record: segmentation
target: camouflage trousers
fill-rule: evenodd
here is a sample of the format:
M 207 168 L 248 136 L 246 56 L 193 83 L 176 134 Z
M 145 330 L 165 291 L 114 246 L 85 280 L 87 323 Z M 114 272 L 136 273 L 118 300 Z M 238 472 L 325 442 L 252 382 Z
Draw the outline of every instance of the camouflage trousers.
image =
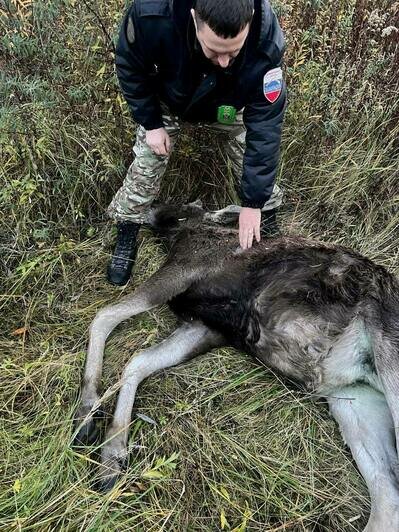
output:
M 133 150 L 135 157 L 127 172 L 124 182 L 115 195 L 108 209 L 109 216 L 116 221 L 132 221 L 138 223 L 146 223 L 153 202 L 158 196 L 162 177 L 165 173 L 171 152 L 176 142 L 181 126 L 179 119 L 173 116 L 165 110 L 163 117 L 164 126 L 170 137 L 171 143 L 171 148 L 168 155 L 156 155 L 146 143 L 146 130 L 141 126 L 137 127 L 136 138 Z M 237 113 L 234 123 L 227 125 L 217 122 L 203 126 L 214 131 L 223 133 L 223 147 L 230 164 L 232 172 L 238 187 L 242 173 L 243 159 L 245 148 L 245 138 L 246 132 L 241 111 Z M 211 213 L 210 217 L 215 221 L 222 224 L 237 220 L 241 207 L 237 205 L 230 205 L 222 209 Z M 282 201 L 282 192 L 276 184 L 272 196 L 262 210 L 268 210 L 278 207 Z

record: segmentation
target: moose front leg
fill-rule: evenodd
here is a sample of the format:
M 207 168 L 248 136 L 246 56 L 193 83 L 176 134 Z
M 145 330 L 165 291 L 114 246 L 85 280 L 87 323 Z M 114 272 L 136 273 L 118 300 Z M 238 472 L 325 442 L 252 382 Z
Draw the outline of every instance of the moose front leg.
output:
M 86 444 L 93 443 L 97 436 L 97 428 L 95 420 L 100 403 L 99 393 L 98 392 L 101 379 L 103 363 L 103 356 L 106 339 L 115 327 L 124 320 L 152 308 L 150 301 L 140 292 L 128 298 L 126 298 L 118 304 L 107 307 L 99 311 L 91 325 L 90 330 L 90 337 L 81 392 L 80 403 L 75 415 L 76 424 L 80 426 L 75 438 L 75 443 L 80 444 Z
M 157 345 L 147 349 L 134 356 L 125 368 L 121 381 L 122 383 L 113 420 L 107 431 L 104 445 L 101 450 L 101 464 L 99 474 L 99 489 L 106 491 L 110 490 L 117 480 L 124 466 L 127 456 L 128 433 L 132 410 L 138 385 L 147 377 L 158 370 L 177 365 L 215 347 L 224 345 L 224 339 L 220 334 L 213 331 L 200 322 L 185 323 L 169 337 Z
M 199 269 L 182 268 L 173 263 L 163 267 L 144 283 L 135 293 L 124 298 L 118 303 L 100 310 L 92 323 L 90 329 L 90 338 L 81 391 L 80 403 L 75 415 L 75 424 L 77 431 L 74 440 L 75 444 L 82 444 L 93 443 L 97 436 L 97 430 L 95 418 L 100 404 L 99 389 L 102 374 L 103 358 L 105 343 L 109 335 L 118 324 L 127 319 L 160 305 L 164 304 L 176 295 L 184 291 L 200 273 Z

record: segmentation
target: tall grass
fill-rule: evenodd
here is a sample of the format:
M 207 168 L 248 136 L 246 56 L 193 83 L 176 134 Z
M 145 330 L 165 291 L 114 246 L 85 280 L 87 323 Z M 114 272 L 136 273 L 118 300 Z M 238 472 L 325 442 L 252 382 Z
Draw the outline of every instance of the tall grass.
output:
M 87 328 L 97 309 L 124 293 L 105 284 L 103 271 L 109 256 L 112 231 L 103 214 L 129 163 L 134 126 L 118 89 L 113 70 L 113 43 L 124 1 L 7 0 L 0 5 L 0 239 L 1 251 L 0 422 L 1 454 L 0 526 L 2 530 L 144 530 L 232 530 L 359 531 L 367 520 L 368 500 L 364 485 L 323 405 L 287 388 L 277 378 L 233 350 L 219 350 L 185 366 L 152 377 L 140 387 L 136 412 L 145 416 L 133 416 L 131 435 L 132 461 L 128 472 L 117 489 L 104 497 L 91 490 L 97 453 L 70 448 L 71 424 L 86 347 Z M 398 5 L 387 0 L 283 1 L 274 2 L 288 40 L 286 70 L 290 99 L 286 118 L 279 178 L 287 193 L 282 219 L 284 229 L 351 245 L 397 273 L 399 212 L 398 115 Z M 186 201 L 201 196 L 208 206 L 224 205 L 235 193 L 216 141 L 200 128 L 188 128 L 182 134 L 161 192 L 164 198 Z M 121 326 L 108 344 L 103 389 L 115 382 L 133 351 L 163 339 L 176 325 L 169 311 L 164 307 Z M 158 268 L 163 254 L 150 234 L 143 234 L 133 288 Z M 105 405 L 111 409 L 113 397 Z

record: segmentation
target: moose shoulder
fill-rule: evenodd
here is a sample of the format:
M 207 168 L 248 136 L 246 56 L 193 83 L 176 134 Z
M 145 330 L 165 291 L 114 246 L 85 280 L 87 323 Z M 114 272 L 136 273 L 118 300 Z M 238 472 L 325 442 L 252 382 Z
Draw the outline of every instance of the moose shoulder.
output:
M 175 313 L 183 320 L 183 325 L 164 341 L 133 356 L 123 372 L 117 406 L 102 449 L 101 481 L 103 489 L 111 489 L 120 473 L 127 455 L 128 428 L 137 387 L 142 380 L 157 370 L 179 364 L 215 347 L 230 345 L 249 353 L 277 372 L 310 391 L 326 397 L 330 408 L 368 486 L 372 502 L 370 518 L 366 530 L 372 532 L 399 530 L 399 503 L 397 443 L 399 436 L 399 410 L 397 406 L 399 393 L 399 283 L 389 272 L 352 250 L 298 237 L 286 237 L 265 240 L 244 253 L 237 248 L 236 230 L 215 226 L 210 213 L 205 213 L 200 206 L 193 204 L 180 208 L 165 206 L 153 211 L 152 227 L 167 244 L 168 254 L 164 265 L 132 295 L 99 312 L 92 324 L 80 404 L 76 417 L 80 422 L 77 435 L 78 442 L 89 442 L 96 438 L 95 412 L 99 405 L 99 390 L 105 341 L 115 326 L 123 320 L 167 302 Z

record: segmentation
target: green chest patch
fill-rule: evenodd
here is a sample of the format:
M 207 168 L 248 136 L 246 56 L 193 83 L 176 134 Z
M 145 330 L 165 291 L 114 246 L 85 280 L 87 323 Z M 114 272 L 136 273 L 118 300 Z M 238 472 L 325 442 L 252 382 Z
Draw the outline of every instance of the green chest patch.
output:
M 237 110 L 232 106 L 226 105 L 222 105 L 218 107 L 217 114 L 217 121 L 220 123 L 228 125 L 234 123 L 236 119 Z

